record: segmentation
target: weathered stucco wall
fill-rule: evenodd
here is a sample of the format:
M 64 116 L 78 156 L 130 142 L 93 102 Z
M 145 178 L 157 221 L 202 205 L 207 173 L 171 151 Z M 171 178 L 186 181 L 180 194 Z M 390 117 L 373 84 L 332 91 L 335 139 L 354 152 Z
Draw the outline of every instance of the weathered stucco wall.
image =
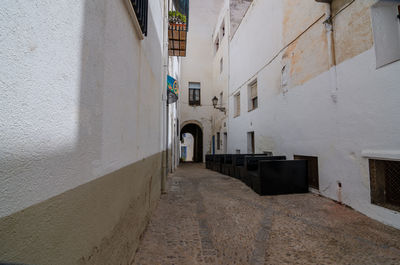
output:
M 352 58 L 373 47 L 373 37 L 371 19 L 371 5 L 378 1 L 374 0 L 365 0 L 363 1 L 355 1 L 347 8 L 338 14 L 337 13 L 336 8 L 334 8 L 333 15 L 337 14 L 333 21 L 336 56 L 336 63 L 339 64 L 344 61 Z M 347 7 L 344 4 L 341 8 Z
M 231 39 L 234 35 L 242 20 L 245 15 L 247 10 L 251 4 L 253 0 L 229 0 L 230 4 L 229 2 L 230 8 L 229 6 L 230 14 L 230 25 L 231 29 L 230 34 Z
M 161 122 L 162 104 L 162 92 L 165 88 L 165 81 L 162 77 L 163 0 L 149 2 L 148 36 L 140 41 L 123 1 L 59 1 L 53 5 L 48 5 L 48 1 L 23 2 L 13 1 L 3 1 L 0 13 L 0 81 L 0 218 L 1 236 L 0 259 L 33 264 L 76 264 L 81 257 L 85 258 L 84 264 L 101 263 L 113 264 L 128 263 L 128 255 L 134 253 L 138 236 L 143 230 L 146 218 L 158 197 L 161 168 L 158 156 L 162 151 Z M 111 253 L 112 246 L 121 246 L 124 252 L 118 257 Z M 129 232 L 119 239 L 120 227 L 126 225 Z M 87 261 L 93 251 L 92 260 Z
M 90 264 L 94 265 L 107 264 L 131 264 L 141 235 L 145 228 L 150 217 L 150 213 L 155 207 L 160 195 L 161 152 L 159 153 L 102 177 L 44 201 L 0 220 L 0 236 L 3 242 L 0 246 L 0 259 L 28 264 L 68 265 L 75 264 Z
M 228 144 L 230 153 L 239 148 L 243 153 L 247 151 L 247 132 L 254 131 L 255 135 L 256 152 L 271 151 L 276 155 L 286 155 L 289 159 L 296 155 L 318 156 L 320 193 L 325 196 L 342 202 L 371 217 L 400 229 L 400 213 L 371 204 L 368 162 L 368 156 L 376 156 L 385 159 L 385 154 L 400 153 L 400 143 L 398 136 L 400 125 L 394 121 L 399 120 L 399 108 L 400 96 L 398 89 L 400 65 L 398 61 L 384 67 L 377 69 L 371 34 L 370 7 L 374 1 L 355 1 L 334 18 L 334 40 L 337 66 L 335 75 L 330 71 L 326 37 L 323 22 L 327 17 L 317 20 L 325 11 L 323 4 L 318 4 L 311 0 L 299 1 L 297 5 L 285 0 L 283 5 L 275 1 L 255 0 L 247 13 L 230 44 L 230 107 L 233 106 L 233 93 L 241 91 L 241 116 L 234 118 L 229 116 Z M 257 77 L 259 108 L 247 113 L 247 85 Z M 286 77 L 288 84 L 287 89 L 282 88 L 282 68 L 285 64 L 290 66 Z M 277 52 L 304 31 L 315 21 L 318 21 L 281 53 Z M 339 181 L 342 187 L 340 192 L 338 185 Z M 336 97 L 332 97 L 333 89 Z

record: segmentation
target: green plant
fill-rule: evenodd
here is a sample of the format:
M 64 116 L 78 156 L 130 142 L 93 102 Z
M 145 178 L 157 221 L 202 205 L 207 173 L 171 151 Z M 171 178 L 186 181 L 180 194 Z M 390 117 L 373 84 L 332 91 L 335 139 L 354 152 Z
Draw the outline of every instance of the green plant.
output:
M 169 22 L 173 23 L 182 24 L 186 24 L 187 19 L 185 15 L 182 14 L 178 11 L 170 11 L 168 12 L 169 16 Z

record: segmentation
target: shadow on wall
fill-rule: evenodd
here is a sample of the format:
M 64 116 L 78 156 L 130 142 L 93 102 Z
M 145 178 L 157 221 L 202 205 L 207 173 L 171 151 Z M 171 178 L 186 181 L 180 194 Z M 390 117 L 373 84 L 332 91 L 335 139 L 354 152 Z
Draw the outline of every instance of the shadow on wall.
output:
M 7 245 L 0 244 L 0 259 L 29 264 L 130 264 L 139 238 L 126 236 L 121 231 L 121 220 L 126 220 L 128 212 L 135 215 L 135 220 L 131 222 L 136 230 L 143 228 L 147 219 L 147 211 L 132 213 L 136 201 L 146 210 L 152 207 L 150 201 L 154 169 L 145 169 L 141 171 L 148 179 L 133 183 L 138 187 L 133 187 L 131 182 L 117 184 L 127 188 L 121 191 L 114 186 L 107 187 L 108 180 L 96 179 L 147 156 L 146 152 L 155 153 L 146 149 L 139 140 L 146 136 L 153 139 L 159 139 L 158 130 L 160 122 L 159 111 L 151 111 L 155 106 L 144 106 L 139 103 L 148 98 L 160 98 L 161 70 L 157 68 L 162 64 L 162 49 L 143 50 L 145 45 L 162 45 L 155 30 L 149 33 L 148 40 L 151 44 L 139 41 L 130 20 L 123 1 L 85 0 L 84 5 L 81 54 L 79 99 L 70 96 L 68 90 L 76 89 L 72 85 L 59 88 L 59 98 L 52 100 L 43 88 L 34 95 L 43 110 L 37 114 L 42 115 L 49 104 L 53 111 L 44 115 L 50 126 L 70 129 L 60 117 L 77 112 L 75 123 L 76 129 L 74 141 L 68 143 L 62 142 L 63 147 L 38 145 L 36 150 L 22 150 L 19 154 L 3 153 L 0 161 L 1 189 L 0 214 L 8 217 L 0 218 L 0 237 Z M 43 21 L 53 19 L 68 26 L 68 15 L 58 21 L 56 13 L 43 13 Z M 69 73 L 43 67 L 42 71 L 50 71 L 47 75 L 58 75 L 73 79 Z M 71 47 L 58 46 L 57 52 L 51 56 L 56 59 Z M 155 23 L 149 11 L 149 27 L 155 29 Z M 64 36 L 57 36 L 63 32 L 55 31 L 53 38 L 69 38 L 68 33 Z M 155 63 L 146 61 L 146 57 L 160 58 L 160 62 Z M 50 45 L 61 45 L 58 41 L 49 38 Z M 128 189 L 147 191 L 143 196 Z M 46 8 L 39 4 L 40 12 L 49 12 Z M 32 30 L 39 30 L 43 25 L 33 25 Z M 48 60 L 47 65 L 64 63 Z M 119 17 L 122 7 L 127 16 Z M 73 5 L 83 5 L 82 1 L 73 1 Z M 123 176 L 125 181 L 137 176 Z M 113 236 L 117 228 L 120 238 Z M 132 232 L 133 227 L 127 227 L 125 231 Z M 28 83 L 23 89 L 32 90 Z M 12 121 L 24 124 L 26 120 Z M 143 86 L 153 89 L 137 89 Z M 142 126 L 143 132 L 136 129 Z M 88 182 L 97 182 L 93 186 Z M 133 150 L 136 155 L 130 156 Z

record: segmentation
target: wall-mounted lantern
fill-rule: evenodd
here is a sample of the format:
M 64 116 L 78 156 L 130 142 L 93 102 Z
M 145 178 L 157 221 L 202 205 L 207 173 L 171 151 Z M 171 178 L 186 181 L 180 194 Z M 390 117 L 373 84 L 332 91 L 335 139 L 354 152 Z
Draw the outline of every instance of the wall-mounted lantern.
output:
M 215 95 L 212 100 L 212 103 L 214 108 L 219 110 L 223 112 L 225 113 L 223 114 L 226 114 L 226 110 L 225 107 L 217 107 L 218 101 L 218 99 Z

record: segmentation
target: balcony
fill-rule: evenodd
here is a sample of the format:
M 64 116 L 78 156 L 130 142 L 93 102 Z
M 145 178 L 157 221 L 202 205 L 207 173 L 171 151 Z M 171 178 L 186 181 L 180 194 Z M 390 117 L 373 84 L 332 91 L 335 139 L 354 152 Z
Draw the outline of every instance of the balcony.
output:
M 177 56 L 184 57 L 186 56 L 187 38 L 189 15 L 189 0 L 173 0 L 173 10 L 169 10 L 169 22 L 168 31 L 169 47 L 168 52 L 169 50 L 169 56 Z

